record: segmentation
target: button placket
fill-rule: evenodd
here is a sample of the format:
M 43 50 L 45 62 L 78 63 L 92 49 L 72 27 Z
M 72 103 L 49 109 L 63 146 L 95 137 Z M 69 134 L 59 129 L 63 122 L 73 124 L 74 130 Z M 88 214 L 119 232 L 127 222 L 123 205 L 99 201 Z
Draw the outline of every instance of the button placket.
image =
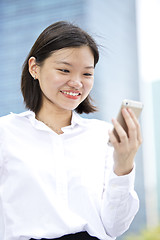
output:
M 64 141 L 62 135 L 59 135 L 55 136 L 54 134 L 54 138 L 52 135 L 52 142 L 54 155 L 53 153 L 54 158 L 55 156 L 54 162 L 55 160 L 56 173 L 56 177 L 55 175 L 56 181 L 56 194 L 59 199 L 59 200 L 63 202 L 63 204 L 67 205 L 68 203 L 68 189 L 67 172 L 65 159 L 63 141 Z

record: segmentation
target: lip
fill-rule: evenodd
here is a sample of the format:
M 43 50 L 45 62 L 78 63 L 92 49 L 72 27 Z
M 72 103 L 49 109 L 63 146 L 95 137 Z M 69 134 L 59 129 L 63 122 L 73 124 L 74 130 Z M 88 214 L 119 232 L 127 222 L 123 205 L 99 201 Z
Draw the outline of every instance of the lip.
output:
M 61 90 L 60 92 L 67 98 L 76 100 L 77 99 L 81 96 L 81 92 L 80 92 L 76 90 Z M 70 95 L 70 93 L 73 94 L 73 95 Z M 75 93 L 77 95 L 74 95 Z

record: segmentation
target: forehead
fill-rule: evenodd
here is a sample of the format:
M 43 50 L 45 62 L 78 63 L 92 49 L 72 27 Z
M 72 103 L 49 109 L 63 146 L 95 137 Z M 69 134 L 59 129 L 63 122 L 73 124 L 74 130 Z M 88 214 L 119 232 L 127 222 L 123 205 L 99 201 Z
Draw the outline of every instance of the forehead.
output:
M 94 56 L 90 47 L 86 46 L 82 46 L 80 47 L 65 48 L 58 50 L 54 51 L 49 58 L 54 61 L 82 61 L 88 63 L 86 62 L 94 63 Z

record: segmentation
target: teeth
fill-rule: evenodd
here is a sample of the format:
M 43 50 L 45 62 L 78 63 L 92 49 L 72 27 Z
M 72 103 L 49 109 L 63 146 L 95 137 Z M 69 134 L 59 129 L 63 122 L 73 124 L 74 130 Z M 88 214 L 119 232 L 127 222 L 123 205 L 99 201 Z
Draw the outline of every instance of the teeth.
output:
M 65 91 L 62 93 L 73 96 L 78 96 L 79 94 L 80 93 L 67 92 Z

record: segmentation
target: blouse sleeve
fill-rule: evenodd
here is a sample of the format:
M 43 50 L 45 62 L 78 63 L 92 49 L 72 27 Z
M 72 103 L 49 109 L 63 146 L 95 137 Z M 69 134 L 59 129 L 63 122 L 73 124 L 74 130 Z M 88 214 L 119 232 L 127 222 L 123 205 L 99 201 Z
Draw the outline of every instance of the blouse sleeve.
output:
M 112 237 L 115 238 L 121 235 L 126 231 L 127 231 L 137 212 L 139 208 L 139 200 L 137 195 L 134 189 L 135 171 L 135 166 L 131 173 L 127 175 L 121 176 L 117 176 L 113 171 L 113 149 L 111 149 L 110 160 L 106 167 L 105 188 L 103 192 L 102 204 L 101 209 L 101 217 L 107 234 Z

